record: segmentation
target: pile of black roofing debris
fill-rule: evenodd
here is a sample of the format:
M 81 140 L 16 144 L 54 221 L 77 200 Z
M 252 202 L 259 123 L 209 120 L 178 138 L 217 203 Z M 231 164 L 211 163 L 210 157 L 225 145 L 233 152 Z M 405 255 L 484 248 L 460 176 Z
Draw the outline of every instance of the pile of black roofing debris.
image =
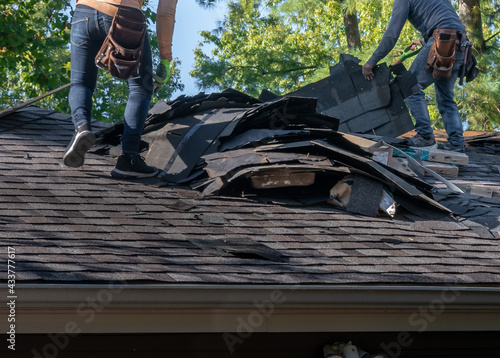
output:
M 404 99 L 419 90 L 418 83 L 414 75 L 406 70 L 403 64 L 399 64 L 388 67 L 384 62 L 374 68 L 375 78 L 371 81 L 366 81 L 361 71 L 360 60 L 350 55 L 340 55 L 339 63 L 330 68 L 330 76 L 301 88 L 289 94 L 294 96 L 318 98 L 318 112 L 340 119 L 339 130 L 343 132 L 372 134 L 380 136 L 390 136 L 395 137 L 412 130 L 414 126 Z
M 489 133 L 480 134 L 476 136 L 472 137 L 465 138 L 466 144 L 469 146 L 480 148 L 485 152 L 491 154 L 500 154 L 500 132 L 487 132 Z
M 201 94 L 191 97 L 182 96 L 168 103 L 160 101 L 150 112 L 142 139 L 149 144 L 145 161 L 163 170 L 161 178 L 175 185 L 186 185 L 207 195 L 234 195 L 255 198 L 262 201 L 292 205 L 307 205 L 327 202 L 350 212 L 373 216 L 380 214 L 394 216 L 397 205 L 403 207 L 411 212 L 430 217 L 447 215 L 451 212 L 431 198 L 433 187 L 410 172 L 400 171 L 373 159 L 375 153 L 378 159 L 387 150 L 381 143 L 338 131 L 341 120 L 318 112 L 318 99 L 289 95 L 275 98 L 265 102 L 229 88 L 221 93 Z M 349 108 L 357 106 L 354 102 L 369 103 L 370 94 L 384 101 L 377 104 L 386 104 L 388 91 L 392 93 L 391 86 L 396 85 L 392 77 L 380 82 L 368 93 L 360 92 L 356 97 L 346 101 Z M 102 143 L 116 143 L 121 129 L 119 125 L 100 133 Z M 356 77 L 352 62 L 347 61 L 350 76 Z M 394 120 L 392 134 L 397 135 L 399 130 Z M 342 84 L 349 80 L 342 75 Z M 337 76 L 341 71 L 334 70 Z M 373 102 L 370 108 L 377 106 Z M 357 69 L 361 75 L 360 65 Z

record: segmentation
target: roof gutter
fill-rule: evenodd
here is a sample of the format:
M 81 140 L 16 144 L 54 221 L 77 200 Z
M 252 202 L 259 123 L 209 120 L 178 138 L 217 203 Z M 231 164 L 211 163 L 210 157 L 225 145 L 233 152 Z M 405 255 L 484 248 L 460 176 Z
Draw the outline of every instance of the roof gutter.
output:
M 254 307 L 254 301 L 279 301 L 281 308 L 316 308 L 320 309 L 331 308 L 414 308 L 436 301 L 441 301 L 450 307 L 462 309 L 500 309 L 500 287 L 476 287 L 452 285 L 442 286 L 385 286 L 363 285 L 209 285 L 183 284 L 132 284 L 118 281 L 107 284 L 18 284 L 15 289 L 19 294 L 19 307 L 25 309 L 57 309 L 72 308 L 90 298 L 109 303 L 109 307 L 122 309 L 149 308 L 244 308 Z
M 18 284 L 15 289 L 18 294 L 16 305 L 20 330 L 25 333 L 35 333 L 64 331 L 67 322 L 76 323 L 85 333 L 236 332 L 246 325 L 259 332 L 315 332 L 336 330 L 347 331 L 386 331 L 417 330 L 422 327 L 434 330 L 500 330 L 500 287 L 431 286 L 317 285 L 249 285 L 137 284 L 115 282 L 108 284 L 73 285 L 63 284 Z M 259 323 L 253 328 L 252 323 Z

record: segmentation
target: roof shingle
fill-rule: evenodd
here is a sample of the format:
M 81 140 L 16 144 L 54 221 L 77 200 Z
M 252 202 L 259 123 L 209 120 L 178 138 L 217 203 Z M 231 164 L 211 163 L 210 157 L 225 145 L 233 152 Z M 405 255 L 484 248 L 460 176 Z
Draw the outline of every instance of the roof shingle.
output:
M 16 249 L 18 282 L 108 282 L 114 280 L 137 282 L 231 284 L 284 284 L 293 283 L 316 284 L 380 283 L 397 284 L 500 284 L 500 206 L 499 195 L 484 201 L 478 195 L 464 198 L 476 206 L 490 209 L 485 215 L 463 219 L 424 220 L 411 215 L 394 219 L 365 217 L 351 214 L 327 206 L 295 207 L 261 204 L 246 198 L 211 197 L 203 198 L 195 191 L 165 185 L 159 178 L 140 181 L 124 181 L 111 178 L 108 174 L 114 165 L 111 158 L 89 154 L 83 167 L 79 169 L 64 168 L 60 163 L 64 149 L 71 138 L 73 129 L 69 116 L 35 107 L 28 107 L 0 120 L 0 248 L 5 252 L 9 246 Z M 471 149 L 470 166 L 463 169 L 453 182 L 458 185 L 485 184 L 500 193 L 500 174 L 489 169 L 500 162 L 497 157 Z M 213 243 L 224 238 L 264 245 L 282 255 L 287 261 L 280 262 L 256 256 L 246 257 L 238 252 L 215 250 L 194 244 L 204 241 Z M 0 280 L 7 280 L 6 271 L 1 271 Z M 179 206 L 179 200 L 190 206 Z M 95 122 L 95 128 L 105 126 Z

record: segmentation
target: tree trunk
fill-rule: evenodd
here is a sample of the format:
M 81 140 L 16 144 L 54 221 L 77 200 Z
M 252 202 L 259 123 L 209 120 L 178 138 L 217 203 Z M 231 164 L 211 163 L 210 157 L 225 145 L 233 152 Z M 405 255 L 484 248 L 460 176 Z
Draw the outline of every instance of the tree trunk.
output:
M 481 52 L 484 51 L 485 47 L 484 35 L 483 35 L 481 15 L 480 0 L 459 0 L 459 15 L 467 31 L 468 35 L 471 41 L 474 45 L 475 49 Z
M 358 23 L 357 17 L 357 13 L 355 11 L 351 13 L 344 11 L 343 14 L 344 24 L 348 47 L 350 49 L 357 49 L 361 48 L 361 42 Z

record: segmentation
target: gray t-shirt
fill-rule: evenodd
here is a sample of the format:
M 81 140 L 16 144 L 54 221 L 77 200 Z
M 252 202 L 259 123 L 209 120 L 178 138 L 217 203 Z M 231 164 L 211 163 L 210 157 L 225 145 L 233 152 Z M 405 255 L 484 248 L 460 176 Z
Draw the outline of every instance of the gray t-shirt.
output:
M 388 26 L 379 45 L 367 63 L 371 65 L 375 65 L 387 55 L 394 47 L 407 20 L 420 32 L 423 37 L 430 37 L 435 29 L 447 29 L 465 32 L 465 29 L 456 11 L 448 0 L 394 0 L 391 18 Z

